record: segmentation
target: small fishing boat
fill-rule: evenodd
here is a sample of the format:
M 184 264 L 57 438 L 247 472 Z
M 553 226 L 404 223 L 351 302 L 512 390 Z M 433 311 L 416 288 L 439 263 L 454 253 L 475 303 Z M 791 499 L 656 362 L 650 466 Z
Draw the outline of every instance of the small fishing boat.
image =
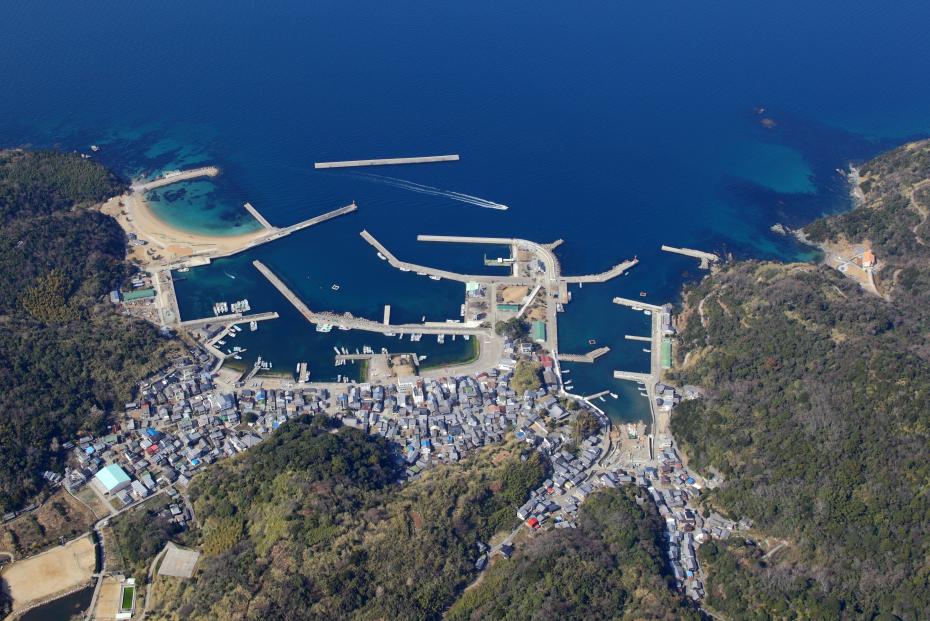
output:
M 648 294 L 644 291 L 641 291 L 639 294 L 640 297 L 645 298 L 647 295 Z
M 596 343 L 596 339 L 589 339 L 588 342 L 589 345 L 595 345 Z
M 340 289 L 340 285 L 334 283 L 333 285 L 332 283 L 331 289 L 334 291 L 339 291 Z
M 441 279 L 441 277 L 434 275 L 429 275 L 429 277 L 431 280 L 440 281 Z
M 229 272 L 224 272 L 225 275 L 231 279 L 236 279 L 236 276 L 228 273 Z

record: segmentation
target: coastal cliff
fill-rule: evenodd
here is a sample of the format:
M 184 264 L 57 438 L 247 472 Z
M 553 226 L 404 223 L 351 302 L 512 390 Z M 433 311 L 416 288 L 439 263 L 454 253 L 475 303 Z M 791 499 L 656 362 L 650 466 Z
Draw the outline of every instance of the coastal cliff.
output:
M 927 558 L 930 553 L 930 501 L 925 488 L 930 476 L 930 366 L 925 335 L 930 315 L 925 301 L 930 294 L 930 250 L 924 241 L 930 193 L 930 143 L 918 141 L 885 154 L 861 167 L 862 202 L 849 212 L 816 221 L 803 230 L 813 242 L 845 248 L 850 254 L 823 265 L 746 262 L 731 264 L 686 289 L 677 379 L 706 388 L 705 399 L 684 402 L 673 414 L 672 430 L 693 466 L 715 475 L 716 487 L 704 497 L 705 507 L 752 520 L 753 528 L 743 536 L 704 545 L 699 552 L 707 575 L 707 608 L 728 618 L 883 618 L 920 619 L 929 608 Z M 856 269 L 874 279 L 880 295 L 875 295 L 853 273 Z

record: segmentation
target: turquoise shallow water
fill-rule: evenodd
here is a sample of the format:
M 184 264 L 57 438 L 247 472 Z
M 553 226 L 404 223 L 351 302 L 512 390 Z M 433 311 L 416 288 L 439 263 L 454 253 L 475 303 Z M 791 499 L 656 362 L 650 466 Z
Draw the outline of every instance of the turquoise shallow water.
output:
M 280 311 L 283 317 L 238 340 L 282 370 L 309 358 L 316 379 L 339 373 L 327 358 L 336 343 L 378 345 L 353 333 L 318 335 L 254 271 L 249 262 L 258 257 L 282 275 L 314 308 L 344 310 L 378 319 L 386 302 L 396 320 L 456 318 L 463 294 L 461 284 L 431 281 L 390 269 L 357 234 L 367 228 L 401 258 L 463 271 L 481 271 L 483 249 L 417 244 L 417 233 L 516 236 L 542 241 L 565 238 L 558 252 L 567 274 L 598 271 L 635 254 L 643 261 L 628 277 L 578 290 L 559 323 L 563 351 L 585 351 L 590 337 L 613 350 L 595 365 L 570 365 L 578 393 L 611 389 L 622 397 L 603 404 L 618 419 L 633 420 L 645 415 L 645 403 L 611 375 L 614 368 L 642 369 L 648 356 L 622 336 L 646 330 L 645 317 L 610 304 L 611 297 L 647 291 L 650 303 L 675 299 L 683 282 L 700 276 L 694 261 L 658 251 L 662 243 L 759 258 L 808 259 L 813 253 L 768 230 L 775 221 L 795 225 L 848 206 L 842 168 L 930 130 L 930 82 L 914 79 L 914 60 L 930 56 L 930 40 L 923 32 L 930 6 L 910 0 L 886 7 L 859 0 L 795 4 L 737 0 L 710 3 L 534 2 L 462 3 L 296 2 L 283 0 L 262 5 L 238 2 L 132 4 L 111 2 L 50 7 L 41 3 L 15 3 L 4 8 L 0 62 L 0 146 L 29 144 L 87 151 L 91 143 L 103 147 L 96 157 L 128 177 L 206 164 L 221 166 L 222 176 L 161 191 L 154 207 L 161 217 L 192 230 L 231 235 L 256 225 L 241 207 L 248 200 L 275 225 L 286 225 L 357 200 L 360 211 L 248 253 L 188 272 L 178 286 L 183 317 L 208 315 L 213 301 L 249 298 L 254 308 Z M 491 210 L 441 194 L 418 192 L 347 171 L 313 171 L 313 161 L 449 153 L 460 153 L 460 163 L 371 170 L 378 174 L 508 205 L 508 211 Z M 463 342 L 439 344 L 420 343 L 431 360 L 465 355 Z

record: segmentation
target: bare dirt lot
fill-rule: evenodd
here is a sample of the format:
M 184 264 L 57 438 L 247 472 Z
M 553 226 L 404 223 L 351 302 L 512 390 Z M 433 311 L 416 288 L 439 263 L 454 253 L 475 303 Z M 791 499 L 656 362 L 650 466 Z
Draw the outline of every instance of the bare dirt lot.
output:
M 95 547 L 90 537 L 88 536 L 69 543 L 65 546 L 59 546 L 38 555 L 14 563 L 6 567 L 2 574 L 4 586 L 12 598 L 14 610 L 27 606 L 30 602 L 43 599 L 55 594 L 67 591 L 89 582 L 95 568 Z
M 500 293 L 504 303 L 508 303 L 521 304 L 529 292 L 529 288 L 524 286 L 506 286 L 501 288 Z
M 58 544 L 60 538 L 71 539 L 89 530 L 97 518 L 91 510 L 63 490 L 58 490 L 44 504 L 34 511 L 22 515 L 0 527 L 0 552 L 12 552 L 15 558 L 22 558 L 36 553 L 49 546 Z
M 100 621 L 105 621 L 114 620 L 118 610 L 121 587 L 121 581 L 114 577 L 106 577 L 102 583 L 94 611 L 94 618 Z

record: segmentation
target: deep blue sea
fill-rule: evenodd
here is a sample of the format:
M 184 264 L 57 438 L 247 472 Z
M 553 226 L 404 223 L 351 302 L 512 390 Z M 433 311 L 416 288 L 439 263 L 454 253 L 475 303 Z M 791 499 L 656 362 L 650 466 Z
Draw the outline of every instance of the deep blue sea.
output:
M 632 2 L 627 0 L 454 2 L 299 1 L 241 2 L 7 2 L 0 12 L 0 146 L 54 146 L 87 152 L 92 143 L 102 147 L 96 157 L 125 176 L 204 164 L 221 166 L 221 177 L 167 188 L 154 197 L 158 214 L 181 226 L 224 235 L 256 226 L 241 206 L 249 200 L 275 225 L 286 225 L 357 200 L 359 212 L 190 273 L 178 285 L 183 318 L 208 315 L 213 301 L 249 298 L 255 310 L 278 310 L 283 316 L 236 343 L 288 370 L 309 359 L 314 379 L 333 378 L 332 345 L 410 350 L 384 337 L 348 332 L 317 335 L 250 266 L 258 257 L 286 279 L 313 308 L 343 310 L 379 319 L 384 303 L 392 304 L 394 321 L 457 318 L 462 284 L 431 281 L 387 267 L 357 234 L 365 227 L 403 259 L 475 272 L 486 249 L 416 243 L 419 233 L 518 236 L 539 241 L 566 240 L 558 251 L 566 274 L 599 271 L 636 254 L 642 263 L 627 277 L 573 291 L 574 300 L 560 317 L 561 351 L 586 352 L 590 338 L 613 349 L 595 365 L 570 365 L 577 393 L 613 390 L 622 398 L 601 404 L 620 420 L 637 420 L 648 411 L 634 389 L 612 379 L 614 368 L 645 369 L 649 356 L 622 335 L 647 332 L 647 317 L 611 304 L 611 297 L 647 291 L 649 302 L 674 301 L 684 281 L 701 276 L 695 261 L 659 252 L 662 243 L 762 258 L 811 259 L 813 253 L 768 230 L 775 221 L 795 225 L 848 206 L 845 180 L 836 170 L 930 131 L 930 83 L 920 71 L 930 54 L 930 3 L 905 0 L 888 6 L 866 1 L 766 2 L 747 0 Z M 458 163 L 343 171 L 313 171 L 313 161 L 460 153 Z M 505 204 L 511 209 L 499 212 L 441 195 L 412 192 L 368 172 Z M 440 346 L 425 337 L 419 348 L 437 362 L 466 355 L 470 345 L 460 340 Z

